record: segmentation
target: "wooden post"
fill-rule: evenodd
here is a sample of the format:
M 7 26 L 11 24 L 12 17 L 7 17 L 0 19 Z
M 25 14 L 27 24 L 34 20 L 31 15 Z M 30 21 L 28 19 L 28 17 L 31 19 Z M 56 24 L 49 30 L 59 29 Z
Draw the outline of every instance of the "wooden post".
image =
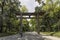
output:
M 36 19 L 36 23 L 37 23 L 36 27 L 37 29 L 37 33 L 40 34 L 40 30 L 39 23 L 39 14 L 37 12 Z
M 20 17 L 21 15 L 20 20 L 20 32 L 21 38 L 23 36 L 22 31 L 22 25 L 23 27 L 22 22 L 22 12 L 21 14 Z

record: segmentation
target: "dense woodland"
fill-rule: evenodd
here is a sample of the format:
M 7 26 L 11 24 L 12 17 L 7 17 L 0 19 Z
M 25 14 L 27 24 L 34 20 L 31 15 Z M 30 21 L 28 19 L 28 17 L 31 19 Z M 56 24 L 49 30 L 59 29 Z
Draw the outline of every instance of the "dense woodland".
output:
M 20 29 L 20 19 L 17 19 L 17 17 L 16 17 L 16 13 L 20 13 L 20 12 L 23 12 L 24 13 L 24 12 L 28 12 L 28 9 L 25 7 L 25 5 L 20 5 L 21 2 L 19 2 L 19 0 L 0 0 L 0 33 L 8 33 L 8 32 L 15 32 L 18 33 Z M 42 0 L 36 0 L 36 2 L 38 2 L 39 3 L 39 5 L 41 5 L 41 6 L 38 6 L 35 8 L 35 14 L 37 11 L 38 13 L 42 11 L 45 11 L 44 15 L 40 16 L 40 19 L 39 19 L 39 24 L 41 24 L 39 25 L 39 28 L 38 28 L 40 32 L 57 32 L 60 31 L 60 0 L 45 0 L 45 1 L 42 1 Z M 30 19 L 30 21 L 27 20 L 27 19 L 23 19 L 23 32 L 26 32 L 26 31 L 36 31 L 37 29 L 36 29 L 37 27 L 36 27 L 36 20 L 35 19 Z M 42 4 L 42 5 L 41 4 Z M 30 24 L 30 25 L 29 24 Z

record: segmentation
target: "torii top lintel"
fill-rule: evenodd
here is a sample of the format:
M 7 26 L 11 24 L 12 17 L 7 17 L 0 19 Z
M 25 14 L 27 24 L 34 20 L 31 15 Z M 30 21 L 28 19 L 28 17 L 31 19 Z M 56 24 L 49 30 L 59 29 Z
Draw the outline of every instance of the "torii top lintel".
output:
M 16 15 L 21 15 L 22 14 L 22 16 L 36 16 L 37 14 L 41 16 L 44 15 L 45 12 L 41 12 L 35 13 L 36 12 L 33 13 L 16 13 Z

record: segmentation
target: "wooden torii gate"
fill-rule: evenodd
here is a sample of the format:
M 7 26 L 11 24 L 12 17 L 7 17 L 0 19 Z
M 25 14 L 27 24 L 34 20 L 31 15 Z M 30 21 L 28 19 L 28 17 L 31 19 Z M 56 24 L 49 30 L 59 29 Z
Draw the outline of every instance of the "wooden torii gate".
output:
M 15 15 L 19 16 L 21 16 L 17 18 L 20 18 L 20 33 L 22 38 L 22 28 L 23 24 L 22 26 L 22 20 L 25 19 L 36 19 L 37 25 L 37 31 L 38 35 L 40 31 L 38 28 L 39 28 L 39 16 L 41 16 L 46 12 L 41 12 L 37 13 L 19 13 Z M 24 16 L 28 16 L 29 17 L 24 17 Z M 30 17 L 33 16 L 35 17 Z

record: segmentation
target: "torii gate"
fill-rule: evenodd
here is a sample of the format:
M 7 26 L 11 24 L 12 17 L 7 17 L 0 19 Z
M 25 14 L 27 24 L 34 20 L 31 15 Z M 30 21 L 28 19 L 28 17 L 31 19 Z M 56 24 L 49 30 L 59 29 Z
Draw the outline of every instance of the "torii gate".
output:
M 39 28 L 39 16 L 41 16 L 46 12 L 42 11 L 38 13 L 19 13 L 15 15 L 20 16 L 19 19 L 20 17 L 20 33 L 22 38 L 22 28 L 23 24 L 22 26 L 22 20 L 25 19 L 36 19 L 37 25 L 37 31 L 38 35 L 40 31 L 38 28 Z M 24 16 L 29 16 L 27 17 L 22 17 Z M 33 16 L 35 17 L 30 17 Z

